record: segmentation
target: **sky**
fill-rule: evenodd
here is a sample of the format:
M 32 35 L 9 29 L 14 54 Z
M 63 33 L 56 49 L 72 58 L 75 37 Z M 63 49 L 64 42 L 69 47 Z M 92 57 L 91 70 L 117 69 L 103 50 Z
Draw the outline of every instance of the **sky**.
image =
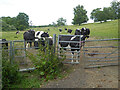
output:
M 114 0 L 0 0 L 0 17 L 5 16 L 5 17 L 9 16 L 11 17 L 15 17 L 20 13 L 18 12 L 23 12 L 29 16 L 29 22 L 33 23 L 31 24 L 33 25 L 37 25 L 35 26 L 41 25 L 45 25 L 52 24 L 52 22 L 56 22 L 58 19 L 62 17 L 67 20 L 67 22 L 66 20 L 67 25 L 71 25 L 72 19 L 74 18 L 74 14 L 72 13 L 74 13 L 73 8 L 74 8 L 79 5 L 83 5 L 85 10 L 87 11 L 87 15 L 89 19 L 88 23 L 92 23 L 94 21 L 90 19 L 90 13 L 91 13 L 93 9 L 107 7 L 111 6 L 110 5 L 110 3 Z

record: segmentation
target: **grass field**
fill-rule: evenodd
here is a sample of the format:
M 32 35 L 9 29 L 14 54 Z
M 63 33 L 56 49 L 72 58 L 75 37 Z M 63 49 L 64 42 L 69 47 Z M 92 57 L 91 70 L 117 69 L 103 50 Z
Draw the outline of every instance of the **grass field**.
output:
M 78 28 L 80 29 L 84 27 L 89 28 L 91 32 L 90 35 L 91 38 L 101 39 L 108 38 L 118 38 L 118 20 L 114 20 L 116 21 L 111 21 L 102 23 L 98 23 L 84 24 L 80 26 L 76 25 L 63 26 L 57 27 L 44 27 L 36 28 L 31 28 L 37 31 L 43 31 L 50 32 L 49 33 L 52 37 L 54 33 L 55 34 L 58 34 L 56 35 L 61 34 L 69 34 L 67 33 L 66 33 L 64 29 L 67 28 L 67 29 L 71 29 L 73 30 L 72 34 L 72 36 L 77 28 Z M 16 31 L 10 31 L 6 32 L 1 32 L 0 33 L 2 33 L 2 38 L 6 38 L 8 40 L 23 40 L 23 33 L 26 31 L 21 31 L 20 34 L 16 35 L 16 33 L 15 35 Z M 62 33 L 59 32 L 59 29 L 63 29 Z M 49 31 L 48 30 L 48 28 L 51 30 Z

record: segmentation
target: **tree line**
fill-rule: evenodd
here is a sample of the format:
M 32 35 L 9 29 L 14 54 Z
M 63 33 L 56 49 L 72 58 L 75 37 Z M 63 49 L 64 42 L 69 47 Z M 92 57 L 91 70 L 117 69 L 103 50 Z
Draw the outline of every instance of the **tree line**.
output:
M 106 22 L 107 20 L 111 20 L 120 19 L 120 2 L 114 1 L 112 1 L 110 7 L 104 7 L 103 9 L 101 8 L 97 8 L 92 10 L 90 18 L 94 20 L 94 22 Z M 77 25 L 75 24 L 79 24 L 79 25 L 88 21 L 87 11 L 85 10 L 83 5 L 79 6 L 81 5 L 79 5 L 75 7 L 74 10 L 74 16 L 72 24 Z
M 90 18 L 94 20 L 94 22 L 106 22 L 107 20 L 111 20 L 120 19 L 120 2 L 116 1 L 112 1 L 110 7 L 104 7 L 103 9 L 101 8 L 97 8 L 92 10 Z M 16 17 L 1 17 L 0 19 L 2 23 L 2 31 L 6 31 L 19 30 L 24 30 L 32 26 L 29 25 L 29 16 L 27 14 L 23 13 L 19 13 Z M 71 20 L 73 20 L 72 24 L 75 25 L 81 25 L 81 24 L 86 22 L 90 19 L 88 19 L 86 8 L 85 10 L 83 5 L 79 5 L 77 6 L 74 8 L 73 7 L 74 13 L 74 18 Z M 66 22 L 67 20 L 61 17 L 61 18 L 58 19 L 56 23 L 54 22 L 51 23 L 53 24 L 45 25 L 42 27 L 50 26 L 62 26 L 66 25 Z M 35 27 L 37 26 L 33 26 L 31 27 Z M 37 27 L 41 27 L 43 26 L 39 26 Z
M 27 28 L 29 28 L 29 21 L 28 23 L 29 19 L 29 16 L 27 14 L 23 13 L 19 13 L 16 17 L 1 17 L 0 19 L 2 23 L 2 31 L 8 31 L 17 30 L 21 30 L 21 31 Z

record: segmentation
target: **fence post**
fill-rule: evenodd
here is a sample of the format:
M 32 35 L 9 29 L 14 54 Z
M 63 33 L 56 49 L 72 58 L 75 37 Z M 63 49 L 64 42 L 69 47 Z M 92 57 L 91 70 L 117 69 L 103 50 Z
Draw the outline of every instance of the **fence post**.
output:
M 24 54 L 26 58 L 26 41 L 24 39 Z
M 10 63 L 13 64 L 13 56 L 14 58 L 13 54 L 12 41 L 10 41 Z
M 53 34 L 53 40 L 54 52 L 55 54 L 56 48 L 56 34 Z

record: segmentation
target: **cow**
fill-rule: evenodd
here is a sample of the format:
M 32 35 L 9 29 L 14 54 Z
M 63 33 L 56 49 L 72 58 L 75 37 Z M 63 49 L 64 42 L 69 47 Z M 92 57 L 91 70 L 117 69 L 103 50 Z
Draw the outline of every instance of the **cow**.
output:
M 28 44 L 30 43 L 30 47 L 32 47 L 32 41 L 36 40 L 35 39 L 35 30 L 30 29 L 30 30 L 27 31 L 23 33 L 23 37 L 26 42 L 27 40 L 27 46 L 25 43 L 26 48 L 28 48 Z
M 59 29 L 60 33 L 62 32 L 62 29 Z
M 70 29 L 68 29 L 68 33 L 72 33 L 72 30 Z
M 79 57 L 79 51 L 81 50 L 82 44 L 85 40 L 85 39 L 90 36 L 86 35 L 86 33 L 82 35 L 81 34 L 80 30 L 78 33 L 76 30 L 75 35 L 81 35 L 79 36 L 66 36 L 60 35 L 59 37 L 59 41 L 80 41 L 80 43 L 76 43 L 66 42 L 59 42 L 59 43 L 61 47 L 66 47 L 70 46 L 71 47 L 72 55 L 72 61 L 70 62 L 73 62 L 74 55 L 74 51 L 76 51 L 77 49 L 78 53 L 78 59 Z M 75 61 L 78 62 L 78 60 Z M 81 42 L 80 40 L 81 37 Z M 65 48 L 63 49 L 66 50 Z M 87 32 L 87 34 L 88 34 L 88 33 Z M 74 48 L 74 49 L 73 50 L 73 48 Z
M 90 29 L 86 28 L 81 28 L 83 29 L 76 29 L 75 31 L 75 35 L 83 35 L 87 37 L 85 38 L 89 38 L 90 33 Z M 83 41 L 82 46 L 84 46 L 85 42 L 84 43 Z
M 82 28 L 81 30 L 83 36 L 84 35 L 88 36 L 90 33 L 90 29 L 86 28 Z
M 52 41 L 51 40 L 52 37 L 50 35 L 50 38 L 48 32 L 41 31 L 37 31 L 35 34 L 35 40 L 34 45 L 36 49 L 39 49 L 39 45 L 45 46 L 45 41 L 48 40 L 50 44 L 50 46 Z
M 41 38 L 42 39 L 36 39 L 36 41 L 34 43 L 35 49 L 39 49 L 40 44 L 44 49 L 45 51 L 45 48 L 43 47 L 48 46 L 46 44 L 48 44 L 50 49 L 51 49 L 51 47 L 53 44 L 53 39 L 50 35 L 50 37 L 46 37 L 45 39 Z M 46 42 L 47 42 L 48 43 L 46 43 Z
M 18 31 L 17 30 L 16 35 L 20 33 L 20 31 Z
M 8 49 L 8 43 L 6 39 L 2 39 L 0 40 L 0 44 L 2 48 L 3 49 Z
M 47 30 L 50 31 L 50 29 Z
M 65 28 L 65 32 L 67 32 L 67 28 Z

